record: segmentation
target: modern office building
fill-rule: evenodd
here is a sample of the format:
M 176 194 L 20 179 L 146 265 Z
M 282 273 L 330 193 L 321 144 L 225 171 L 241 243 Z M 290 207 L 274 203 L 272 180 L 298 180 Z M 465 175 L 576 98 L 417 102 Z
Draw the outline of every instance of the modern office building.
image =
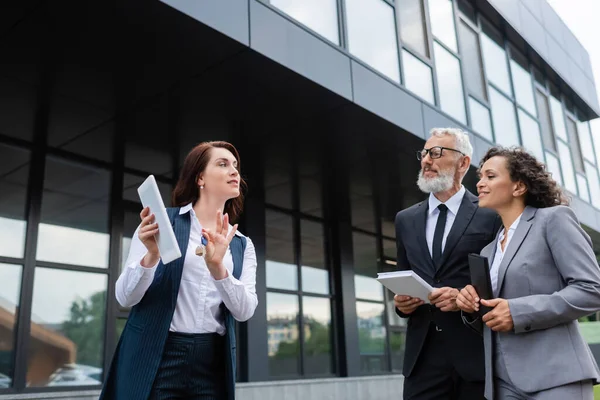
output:
M 257 287 L 259 306 L 253 319 L 239 326 L 238 392 L 241 399 L 397 399 L 401 395 L 405 323 L 395 316 L 389 294 L 373 279 L 378 271 L 395 269 L 395 213 L 424 198 L 415 185 L 419 164 L 415 157 L 432 127 L 461 127 L 472 135 L 475 165 L 491 144 L 522 145 L 546 162 L 555 177 L 572 196 L 572 205 L 600 254 L 600 136 L 591 133 L 588 121 L 600 114 L 588 53 L 544 0 L 189 0 L 59 1 L 2 1 L 0 12 L 0 399 L 95 398 L 129 312 L 116 304 L 114 286 L 139 218 L 140 206 L 136 189 L 149 173 L 156 176 L 167 204 L 183 158 L 193 145 L 205 140 L 229 140 L 238 147 L 249 188 L 240 230 L 255 242 L 258 258 Z M 465 185 L 474 191 L 475 166 L 466 177 Z

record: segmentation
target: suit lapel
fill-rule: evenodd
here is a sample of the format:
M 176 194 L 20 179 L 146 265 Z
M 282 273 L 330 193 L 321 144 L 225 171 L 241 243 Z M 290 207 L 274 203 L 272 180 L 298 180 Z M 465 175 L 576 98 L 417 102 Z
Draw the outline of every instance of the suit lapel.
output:
M 190 235 L 191 225 L 190 212 L 188 211 L 187 213 L 176 215 L 173 225 L 174 231 L 182 256 L 179 258 L 166 265 L 171 275 L 171 298 L 173 310 L 175 309 L 178 294 L 182 275 L 183 267 L 186 256 Z
M 478 198 L 473 195 L 468 191 L 465 191 L 461 204 L 451 229 L 446 240 L 439 269 L 440 270 L 444 267 L 445 263 L 465 231 L 474 215 L 478 207 Z
M 498 297 L 501 292 L 503 281 L 508 268 L 514 257 L 518 251 L 526 237 L 532 225 L 530 221 L 534 216 L 537 210 L 536 208 L 527 206 L 524 211 L 514 234 L 510 241 L 498 270 L 498 276 L 497 291 Z M 495 247 L 496 250 L 497 243 Z
M 414 223 L 417 241 L 421 249 L 422 258 L 426 262 L 428 269 L 424 272 L 429 272 L 432 278 L 435 273 L 435 267 L 432 259 L 429 250 L 426 238 L 426 225 L 428 214 L 428 201 L 426 200 L 419 204 L 419 206 L 416 210 L 416 218 L 414 218 Z

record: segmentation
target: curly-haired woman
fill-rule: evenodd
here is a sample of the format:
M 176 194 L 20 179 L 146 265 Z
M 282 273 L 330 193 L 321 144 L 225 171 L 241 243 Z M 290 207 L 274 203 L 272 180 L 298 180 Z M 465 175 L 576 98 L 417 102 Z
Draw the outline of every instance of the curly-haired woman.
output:
M 493 209 L 501 216 L 504 228 L 500 230 L 495 240 L 480 252 L 489 259 L 494 299 L 480 300 L 472 285 L 463 288 L 457 298 L 457 304 L 465 314 L 465 322 L 483 330 L 486 361 L 486 399 L 593 399 L 592 386 L 600 380 L 600 372 L 587 344 L 580 334 L 577 319 L 600 309 L 600 270 L 593 251 L 590 238 L 580 226 L 564 195 L 543 164 L 523 149 L 494 147 L 489 150 L 480 163 L 480 180 L 477 185 L 480 206 Z M 474 314 L 481 305 L 493 308 L 479 320 Z

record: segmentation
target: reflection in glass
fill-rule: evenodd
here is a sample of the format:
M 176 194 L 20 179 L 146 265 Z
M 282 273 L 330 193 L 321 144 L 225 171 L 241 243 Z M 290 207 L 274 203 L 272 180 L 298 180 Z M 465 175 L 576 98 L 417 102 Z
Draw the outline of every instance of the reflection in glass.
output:
M 471 125 L 474 130 L 482 136 L 492 142 L 494 141 L 491 122 L 489 109 L 482 105 L 476 100 L 469 96 L 469 103 L 471 118 Z
M 436 38 L 440 40 L 454 52 L 458 52 L 456 37 L 456 33 L 454 21 L 453 5 L 451 0 L 429 0 L 429 7 L 430 21 L 432 32 Z
M 370 303 L 357 301 L 356 305 L 359 336 L 359 346 L 362 372 L 371 373 L 387 370 L 386 351 L 386 331 L 384 323 L 384 304 Z
M 349 51 L 353 54 L 396 82 L 400 82 L 398 63 L 398 50 L 394 14 L 394 9 L 384 1 L 378 0 L 346 0 L 346 7 L 348 30 Z
M 390 259 L 395 261 L 397 257 L 397 253 L 396 242 L 391 240 L 385 239 L 383 239 L 383 251 L 384 257 L 386 257 Z M 395 266 L 386 265 L 385 268 L 389 270 L 389 268 L 391 268 L 395 269 Z
M 298 290 L 298 271 L 294 255 L 293 234 L 293 221 L 291 216 L 267 209 L 266 212 L 266 260 L 267 286 L 271 288 L 294 290 Z
M 554 96 L 550 96 L 550 104 L 552 121 L 554 130 L 556 137 L 560 138 L 566 141 L 568 140 L 567 135 L 564 116 L 562 106 L 559 100 L 557 100 Z
M 404 0 L 401 7 L 398 7 L 400 31 L 401 38 L 404 43 L 409 45 L 425 57 L 429 56 L 426 30 L 423 6 L 423 0 Z
M 519 138 L 513 103 L 495 89 L 490 87 L 490 101 L 496 142 L 504 146 L 519 146 Z
M 354 281 L 355 285 L 356 298 L 368 300 L 383 301 L 383 288 L 381 284 L 377 281 L 375 277 L 370 277 L 355 275 Z
M 466 124 L 466 113 L 464 100 L 464 96 L 460 66 L 458 59 L 436 42 L 434 42 L 434 52 L 436 63 L 436 75 L 437 77 L 441 109 L 459 121 Z M 445 2 L 448 0 L 442 0 Z
M 580 143 L 578 135 L 577 128 L 575 121 L 569 117 L 566 120 L 567 130 L 569 138 L 569 144 L 571 148 L 572 152 L 575 169 L 580 172 L 583 172 L 584 167 L 583 164 L 583 158 L 581 152 Z
M 278 8 L 287 14 L 323 36 L 335 44 L 339 45 L 338 25 L 337 4 L 337 0 L 305 0 L 301 1 L 289 0 L 270 0 L 270 4 Z
M 573 194 L 577 194 L 577 188 L 575 178 L 574 168 L 573 167 L 571 153 L 569 148 L 563 141 L 557 141 L 558 153 L 561 165 L 561 169 L 563 173 L 564 187 Z
M 560 165 L 557 157 L 553 154 L 547 151 L 546 152 L 546 163 L 548 170 L 551 174 L 553 179 L 560 185 L 562 186 L 563 184 L 561 173 Z
M 577 121 L 577 130 L 579 137 L 581 147 L 581 151 L 584 158 L 591 163 L 595 163 L 595 159 L 594 154 L 590 126 L 589 122 L 581 121 Z
M 326 374 L 330 374 L 334 372 L 332 348 L 331 301 L 326 298 L 318 298 L 305 296 L 302 298 L 303 306 L 304 340 L 304 373 L 309 375 Z
M 588 188 L 586 177 L 580 173 L 576 174 L 577 183 L 579 195 L 583 200 L 589 203 L 590 201 L 589 193 Z
M 588 162 L 586 162 L 585 165 L 586 173 L 588 181 L 590 194 L 591 198 L 591 202 L 596 208 L 600 209 L 600 177 L 597 170 L 595 166 Z
M 390 332 L 390 348 L 392 364 L 392 371 L 401 372 L 403 368 L 403 364 L 405 351 L 405 347 L 406 331 L 402 330 L 396 331 L 394 330 Z
M 465 73 L 467 86 L 470 91 L 483 99 L 487 99 L 486 86 L 485 80 L 483 74 L 483 67 L 479 42 L 479 35 L 463 22 L 459 22 L 459 34 L 461 46 L 462 63 Z
M 126 173 L 124 174 L 123 189 L 123 199 L 126 200 L 133 201 L 131 202 L 141 203 L 139 197 L 137 190 L 140 185 L 144 182 L 147 176 L 142 177 Z M 157 180 L 157 185 L 163 201 L 165 207 L 171 207 L 171 199 L 172 187 L 171 185 Z M 143 208 L 140 203 L 140 213 Z
M 536 94 L 538 117 L 540 124 L 544 146 L 545 148 L 549 149 L 556 150 L 555 140 L 552 125 L 550 111 L 547 96 L 538 90 L 536 88 Z
M 36 267 L 33 292 L 31 331 L 27 380 L 29 386 L 101 385 L 102 381 L 102 374 L 104 343 L 104 319 L 106 303 L 107 275 Z
M 375 223 L 373 189 L 373 183 L 368 176 L 367 170 L 364 166 L 369 164 L 366 160 L 365 161 L 353 163 L 352 171 L 349 175 L 350 185 L 350 199 L 352 214 L 352 226 L 374 233 L 376 228 Z
M 523 107 L 533 115 L 536 116 L 536 108 L 531 77 L 529 73 L 514 60 L 510 60 L 510 64 L 517 103 Z
M 538 123 L 526 113 L 520 109 L 518 111 L 519 122 L 521 130 L 521 136 L 523 143 L 523 147 L 532 153 L 539 161 L 544 162 L 544 153 Z
M 299 362 L 300 354 L 298 321 L 299 313 L 298 297 L 295 295 L 290 295 L 275 293 L 267 293 L 267 322 L 268 340 L 269 372 L 271 376 L 276 376 L 295 375 L 299 374 Z
M 406 88 L 430 103 L 435 105 L 431 68 L 404 49 L 402 55 L 404 71 L 404 83 Z
M 355 232 L 353 234 L 353 252 L 355 279 L 355 290 L 357 298 L 377 300 L 383 301 L 383 290 L 381 284 L 375 280 L 378 270 L 378 266 L 377 245 L 375 237 Z
M 109 245 L 108 222 L 108 196 L 110 185 L 110 172 L 47 157 L 46 164 L 42 209 L 36 255 L 38 260 L 69 264 L 104 268 L 108 267 Z
M 324 248 L 323 225 L 312 221 L 301 220 L 301 245 L 302 275 L 302 291 L 323 294 L 329 294 L 329 273 L 326 265 Z
M 499 88 L 507 94 L 511 95 L 512 93 L 505 50 L 483 33 L 480 37 L 484 60 L 485 69 L 488 80 L 493 83 Z
M 126 324 L 127 320 L 127 318 L 117 318 L 116 321 L 115 325 L 116 331 L 116 337 L 118 343 Z
M 315 216 L 322 217 L 322 200 L 321 181 L 323 174 L 318 158 L 318 154 L 315 150 L 311 141 L 304 140 L 296 146 L 296 151 L 298 163 L 299 183 L 300 205 L 300 211 L 306 214 Z
M 16 148 L 0 144 L 0 185 L 0 256 L 19 258 L 24 257 L 25 239 L 26 227 L 25 214 L 29 169 L 29 160 L 30 156 L 29 152 Z
M 2 328 L 0 331 L 0 353 L 2 356 L 0 360 L 0 389 L 12 387 L 14 368 L 13 362 L 14 358 L 15 345 L 16 323 L 18 316 L 21 282 L 22 267 L 18 265 L 0 263 L 0 321 L 2 321 Z

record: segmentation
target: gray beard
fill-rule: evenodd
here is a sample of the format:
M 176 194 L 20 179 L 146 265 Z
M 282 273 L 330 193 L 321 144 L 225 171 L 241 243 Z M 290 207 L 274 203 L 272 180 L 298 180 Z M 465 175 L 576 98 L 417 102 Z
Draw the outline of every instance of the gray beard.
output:
M 438 172 L 438 176 L 433 178 L 425 178 L 423 174 L 423 170 L 421 169 L 418 174 L 417 184 L 420 190 L 425 193 L 437 193 L 447 191 L 451 189 L 454 183 L 454 170 L 444 171 Z

